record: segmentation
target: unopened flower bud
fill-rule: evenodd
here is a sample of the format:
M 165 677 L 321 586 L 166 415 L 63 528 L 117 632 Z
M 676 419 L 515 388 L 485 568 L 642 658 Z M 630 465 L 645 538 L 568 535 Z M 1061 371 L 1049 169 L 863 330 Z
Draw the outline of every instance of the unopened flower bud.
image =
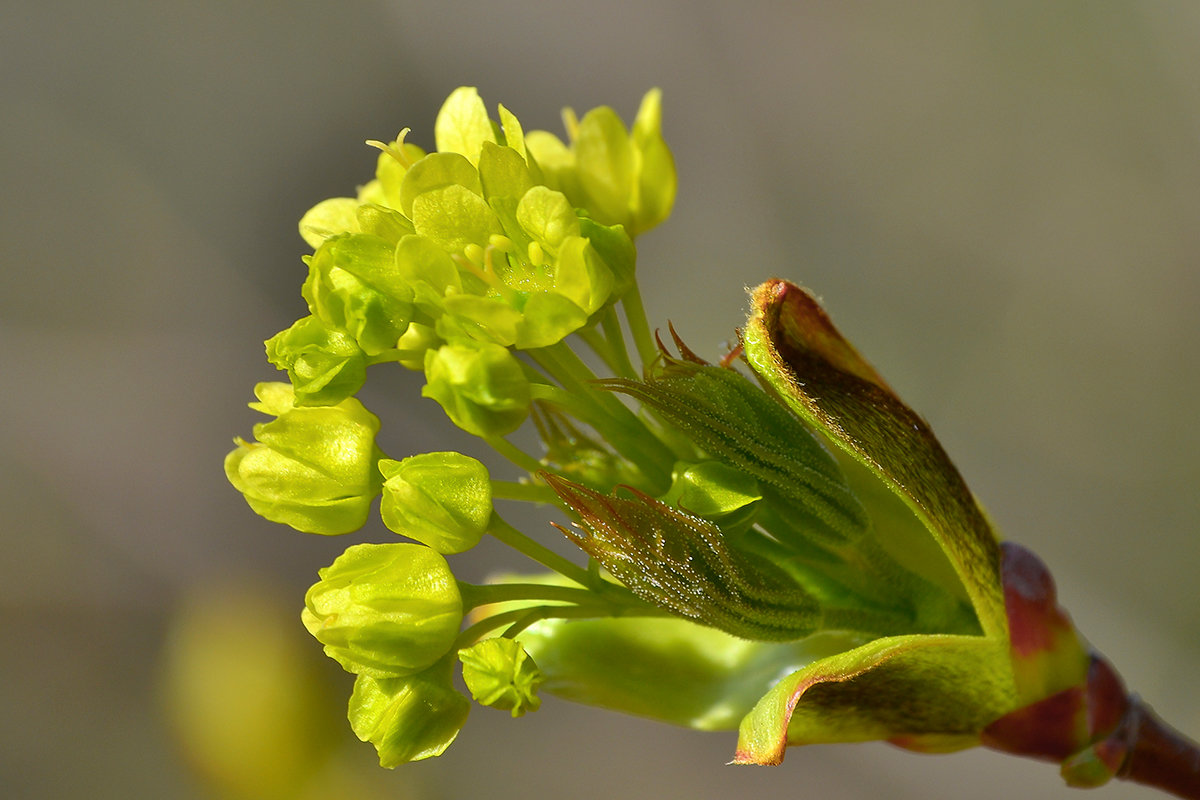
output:
M 463 678 L 474 699 L 482 705 L 510 711 L 513 718 L 521 716 L 528 711 L 536 711 L 541 705 L 536 689 L 545 681 L 545 677 L 520 643 L 513 639 L 497 637 L 486 639 L 469 648 L 459 651 L 459 658 L 463 665 Z
M 381 766 L 391 768 L 410 762 L 440 755 L 454 740 L 471 710 L 469 701 L 452 687 L 451 678 L 451 660 L 447 659 L 417 674 L 398 678 L 376 679 L 364 674 L 357 677 L 348 710 L 351 727 L 360 740 L 372 742 L 376 748 Z
M 381 505 L 381 514 L 384 524 L 395 532 L 416 540 L 443 554 L 463 552 L 475 546 L 486 532 L 492 512 L 491 485 L 486 467 L 476 459 L 454 452 L 437 452 L 412 456 L 401 461 L 385 460 L 380 462 L 380 470 L 385 480 Z
M 408 676 L 429 666 L 450 651 L 463 617 L 461 594 L 445 559 L 432 549 L 416 544 L 393 544 L 363 544 L 350 547 L 329 566 L 319 571 L 320 581 L 309 589 L 301 618 L 307 630 L 324 645 L 325 652 L 348 671 L 380 678 Z
M 404 335 L 402 335 L 397 343 L 397 348 L 401 354 L 399 362 L 405 368 L 416 371 L 424 369 L 425 353 L 436 349 L 444 343 L 433 327 L 416 322 L 410 324 Z
M 381 481 L 376 464 L 381 455 L 374 442 L 380 421 L 352 397 L 330 407 L 295 407 L 292 387 L 283 383 L 260 383 L 254 390 L 260 402 L 250 404 L 252 408 L 276 416 L 275 420 L 254 426 L 255 443 L 236 439 L 238 447 L 225 458 L 225 471 L 230 482 L 242 493 L 253 510 L 261 516 L 305 532 L 342 535 L 364 525 L 372 499 L 378 493 Z
M 368 355 L 375 355 L 395 347 L 398 339 L 405 331 L 412 317 L 412 291 L 397 270 L 395 264 L 394 246 L 384 239 L 370 234 L 346 234 L 328 238 L 308 261 L 309 275 L 301 291 L 312 313 L 327 323 L 348 332 Z
M 354 395 L 365 382 L 366 356 L 353 337 L 313 316 L 307 316 L 265 342 L 268 360 L 278 368 L 287 371 L 294 390 L 296 403 L 300 405 L 332 405 Z
M 427 383 L 421 394 L 437 401 L 456 425 L 473 434 L 481 436 L 500 436 L 510 433 L 520 426 L 529 413 L 531 402 L 530 385 L 520 363 L 506 348 L 495 344 L 462 339 L 426 353 L 425 370 Z

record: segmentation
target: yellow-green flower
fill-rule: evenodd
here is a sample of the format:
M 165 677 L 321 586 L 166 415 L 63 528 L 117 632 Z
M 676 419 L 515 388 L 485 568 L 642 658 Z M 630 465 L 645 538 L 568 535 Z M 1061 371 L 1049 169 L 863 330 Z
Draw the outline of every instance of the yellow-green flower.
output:
M 548 183 L 566 194 L 576 206 L 588 209 L 594 219 L 604 224 L 619 224 L 635 237 L 665 220 L 673 207 L 676 190 L 676 176 L 673 158 L 661 134 L 661 92 L 655 89 L 645 95 L 630 132 L 612 108 L 602 107 L 590 110 L 580 121 L 570 110 L 564 113 L 568 136 L 567 145 L 549 132 L 533 131 L 527 138 L 527 145 L 542 167 Z
M 326 534 L 343 534 L 360 528 L 366 520 L 372 499 L 379 493 L 382 480 L 376 466 L 382 454 L 374 444 L 380 421 L 352 397 L 331 406 L 296 406 L 292 387 L 281 383 L 260 383 L 254 388 L 258 401 L 249 406 L 276 419 L 254 426 L 255 442 L 236 440 L 238 447 L 225 458 L 225 474 L 255 512 L 266 518 L 306 532 Z
M 302 620 L 307 630 L 325 646 L 325 653 L 339 662 L 347 671 L 379 678 L 406 677 L 429 667 L 451 649 L 462 620 L 462 601 L 458 586 L 444 558 L 434 550 L 418 544 L 364 544 L 351 546 L 329 566 L 319 571 L 320 580 L 306 594 Z
M 463 552 L 475 546 L 486 532 L 493 512 L 491 486 L 487 469 L 479 460 L 454 452 L 438 452 L 415 455 L 399 461 L 385 459 L 379 463 L 384 480 L 381 513 L 384 524 L 393 531 L 418 541 L 443 554 Z
M 469 713 L 470 702 L 452 687 L 451 660 L 444 659 L 421 672 L 398 678 L 375 678 L 363 673 L 357 676 L 349 703 L 348 714 L 352 729 L 359 740 L 375 744 L 381 767 L 392 768 L 410 762 L 440 755 L 456 738 Z

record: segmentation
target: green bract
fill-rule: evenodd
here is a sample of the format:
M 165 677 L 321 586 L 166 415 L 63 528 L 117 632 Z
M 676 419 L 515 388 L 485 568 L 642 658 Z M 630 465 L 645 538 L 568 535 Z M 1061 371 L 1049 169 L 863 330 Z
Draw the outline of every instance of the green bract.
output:
M 738 536 L 754 523 L 763 494 L 755 478 L 720 461 L 708 460 L 697 462 L 679 462 L 674 470 L 671 487 L 662 500 L 684 511 L 717 523 L 726 536 Z
M 302 617 L 306 629 L 325 646 L 325 652 L 348 671 L 377 678 L 407 677 L 433 664 L 450 650 L 462 621 L 462 600 L 455 580 L 444 558 L 432 549 L 416 544 L 363 544 L 350 547 L 328 567 L 319 571 L 321 580 L 309 589 Z
M 341 534 L 355 530 L 364 525 L 372 498 L 379 493 L 381 479 L 375 464 L 382 455 L 373 442 L 380 422 L 356 400 L 349 399 L 328 407 L 295 407 L 292 387 L 279 383 L 259 383 L 254 390 L 260 401 L 249 406 L 277 419 L 254 426 L 255 443 L 236 439 L 238 447 L 225 458 L 225 471 L 230 482 L 243 494 L 251 507 L 263 517 L 310 533 Z
M 778 679 L 803 665 L 862 644 L 863 636 L 844 633 L 822 633 L 787 643 L 752 641 L 681 619 L 608 619 L 588 620 L 544 620 L 520 635 L 520 640 L 538 665 L 554 693 L 567 699 L 660 720 L 700 730 L 732 730 Z
M 757 482 L 754 478 L 719 461 L 701 461 L 703 462 L 677 464 L 671 489 L 665 501 L 693 514 L 707 518 L 719 519 L 747 508 L 762 498 Z
M 645 381 L 610 380 L 607 385 L 636 398 L 667 418 L 699 448 L 760 484 L 766 497 L 788 507 L 788 517 L 803 516 L 799 536 L 825 544 L 841 544 L 859 537 L 867 525 L 866 512 L 847 484 L 840 467 L 822 442 L 779 403 L 736 371 L 686 360 L 666 358 L 662 367 L 653 371 Z
M 489 638 L 459 652 L 459 658 L 463 665 L 463 678 L 474 699 L 482 705 L 510 711 L 514 718 L 539 709 L 541 701 L 536 692 L 545 678 L 519 642 L 504 638 Z
M 728 542 L 716 525 L 675 510 L 635 490 L 632 499 L 609 497 L 553 476 L 545 478 L 570 508 L 581 516 L 583 533 L 563 529 L 567 536 L 639 597 L 679 615 L 748 639 L 795 640 L 817 631 L 821 626 L 822 609 L 808 590 L 772 563 L 752 560 Z
M 486 467 L 475 459 L 453 452 L 440 452 L 412 456 L 401 461 L 383 460 L 379 466 L 384 479 L 381 513 L 385 525 L 395 532 L 416 540 L 443 554 L 463 552 L 475 546 L 487 530 L 492 513 L 491 485 Z

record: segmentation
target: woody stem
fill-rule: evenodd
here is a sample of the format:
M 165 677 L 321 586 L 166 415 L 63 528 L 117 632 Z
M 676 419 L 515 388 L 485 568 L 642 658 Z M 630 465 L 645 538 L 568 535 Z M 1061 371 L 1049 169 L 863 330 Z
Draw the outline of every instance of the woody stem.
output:
M 1200 745 L 1180 733 L 1163 721 L 1140 698 L 1132 697 L 1133 706 L 1129 712 L 1134 718 L 1135 728 L 1132 749 L 1118 777 L 1157 788 L 1188 800 L 1200 800 Z

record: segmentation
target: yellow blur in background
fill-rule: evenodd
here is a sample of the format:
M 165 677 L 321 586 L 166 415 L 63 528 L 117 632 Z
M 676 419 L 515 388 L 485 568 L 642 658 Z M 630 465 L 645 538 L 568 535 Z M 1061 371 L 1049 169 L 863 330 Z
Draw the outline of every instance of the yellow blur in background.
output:
M 346 684 L 340 669 L 328 662 L 297 624 L 298 614 L 291 599 L 266 576 L 245 576 L 192 586 L 172 616 L 162 652 L 159 693 L 165 722 L 198 785 L 227 800 L 327 800 L 334 798 L 413 800 L 430 797 L 419 774 L 392 775 L 373 766 L 370 746 L 357 742 L 345 724 Z

